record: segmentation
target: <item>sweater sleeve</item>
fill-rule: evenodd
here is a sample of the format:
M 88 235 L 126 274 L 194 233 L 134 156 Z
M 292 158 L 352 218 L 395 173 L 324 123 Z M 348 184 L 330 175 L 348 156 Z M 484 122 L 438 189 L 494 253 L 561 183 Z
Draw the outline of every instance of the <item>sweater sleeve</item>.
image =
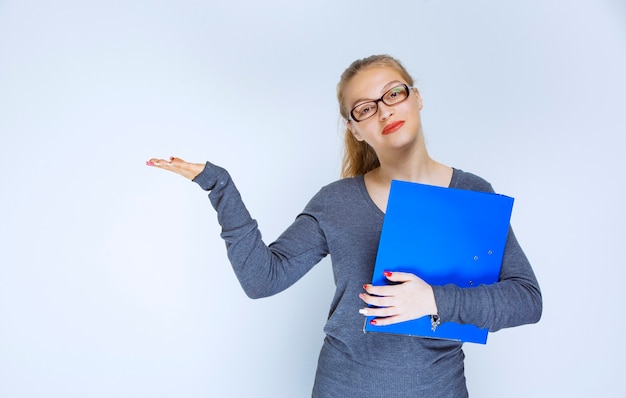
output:
M 203 190 L 209 191 L 209 199 L 217 213 L 218 221 L 222 229 L 221 237 L 225 241 L 228 257 L 239 281 L 246 294 L 252 298 L 259 298 L 273 295 L 287 288 L 297 281 L 328 253 L 325 237 L 319 225 L 317 209 L 321 206 L 314 197 L 302 214 L 298 215 L 290 227 L 274 242 L 268 246 L 264 243 L 256 221 L 251 216 L 246 208 L 238 191 L 228 172 L 222 168 L 207 162 L 203 171 L 193 179 Z
M 510 226 L 498 282 L 493 284 L 467 288 L 462 288 L 452 284 L 441 286 L 433 286 L 434 293 L 440 318 L 443 322 L 450 321 L 474 324 L 481 328 L 487 328 L 492 332 L 509 327 L 538 322 L 542 312 L 542 296 L 538 283 L 528 259 L 519 244 Z M 491 185 L 487 184 L 479 190 L 493 192 Z

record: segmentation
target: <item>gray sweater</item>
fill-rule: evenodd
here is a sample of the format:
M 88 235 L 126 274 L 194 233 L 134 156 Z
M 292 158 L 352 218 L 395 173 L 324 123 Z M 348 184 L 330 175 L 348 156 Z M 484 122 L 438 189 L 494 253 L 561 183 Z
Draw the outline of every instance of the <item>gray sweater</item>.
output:
M 230 262 L 246 294 L 253 299 L 275 294 L 291 286 L 323 258 L 330 253 L 336 287 L 325 329 L 326 336 L 320 355 L 313 393 L 314 397 L 462 397 L 467 396 L 464 374 L 462 344 L 458 342 L 363 332 L 364 317 L 357 312 L 365 305 L 359 298 L 363 284 L 371 281 L 384 214 L 372 201 L 365 187 L 363 176 L 341 179 L 322 188 L 277 240 L 269 245 L 264 244 L 256 222 L 247 211 L 238 191 L 226 170 L 207 162 L 205 169 L 193 180 L 209 193 L 209 198 L 217 213 Z M 542 309 L 542 299 L 539 287 L 531 266 L 510 229 L 498 283 L 470 288 L 460 288 L 454 285 L 432 286 L 442 322 L 451 321 L 474 324 L 491 331 L 539 321 Z M 490 184 L 475 175 L 454 169 L 450 187 L 471 190 L 493 192 Z

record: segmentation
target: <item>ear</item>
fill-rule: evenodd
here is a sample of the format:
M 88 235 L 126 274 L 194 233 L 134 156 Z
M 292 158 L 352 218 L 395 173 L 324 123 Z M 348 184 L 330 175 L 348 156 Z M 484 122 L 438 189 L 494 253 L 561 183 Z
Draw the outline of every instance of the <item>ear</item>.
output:
M 351 132 L 357 141 L 363 141 L 363 139 L 358 132 L 353 124 L 351 120 L 348 120 L 346 124 L 347 129 Z
M 419 110 L 422 110 L 423 107 L 422 98 L 420 94 L 418 89 L 416 87 L 412 87 L 411 90 L 413 90 L 413 91 L 418 103 Z

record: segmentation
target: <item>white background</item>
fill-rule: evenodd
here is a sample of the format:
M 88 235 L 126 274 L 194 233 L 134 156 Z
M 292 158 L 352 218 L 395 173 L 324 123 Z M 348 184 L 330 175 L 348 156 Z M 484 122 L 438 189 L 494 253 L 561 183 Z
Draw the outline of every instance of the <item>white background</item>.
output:
M 486 346 L 466 344 L 466 373 L 472 397 L 624 397 L 626 363 L 625 214 L 623 200 L 626 97 L 626 3 L 617 0 L 535 1 L 319 1 L 299 4 L 291 1 L 83 1 L 3 0 L 0 5 L 0 397 L 309 397 L 333 285 L 329 260 L 325 260 L 293 287 L 271 299 L 247 300 L 230 269 L 214 213 L 203 191 L 178 176 L 144 166 L 147 158 L 177 156 L 194 161 L 210 160 L 229 169 L 268 243 L 278 236 L 320 187 L 338 178 L 342 140 L 334 88 L 341 73 L 353 59 L 386 52 L 400 58 L 416 79 L 424 100 L 423 123 L 432 157 L 488 179 L 499 192 L 516 197 L 512 226 L 534 267 L 545 297 L 541 323 L 492 333 Z

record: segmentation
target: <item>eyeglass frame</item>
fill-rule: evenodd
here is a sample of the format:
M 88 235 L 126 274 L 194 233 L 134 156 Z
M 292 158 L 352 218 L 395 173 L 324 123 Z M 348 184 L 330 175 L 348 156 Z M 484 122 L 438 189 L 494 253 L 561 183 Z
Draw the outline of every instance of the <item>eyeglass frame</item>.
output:
M 378 103 L 381 102 L 388 106 L 394 106 L 403 102 L 410 97 L 411 90 L 415 87 L 402 83 L 400 84 L 395 86 L 386 91 L 379 99 L 374 100 L 370 100 L 362 102 L 353 107 L 349 113 L 348 121 L 361 122 L 367 120 L 374 116 L 378 112 L 379 108 Z M 384 97 L 391 91 L 399 87 L 403 85 L 408 95 L 401 101 L 397 102 L 393 104 L 388 104 L 384 101 Z M 364 119 L 358 120 L 354 117 L 353 113 L 356 108 L 367 103 L 374 103 L 376 107 L 376 111 L 369 116 Z

